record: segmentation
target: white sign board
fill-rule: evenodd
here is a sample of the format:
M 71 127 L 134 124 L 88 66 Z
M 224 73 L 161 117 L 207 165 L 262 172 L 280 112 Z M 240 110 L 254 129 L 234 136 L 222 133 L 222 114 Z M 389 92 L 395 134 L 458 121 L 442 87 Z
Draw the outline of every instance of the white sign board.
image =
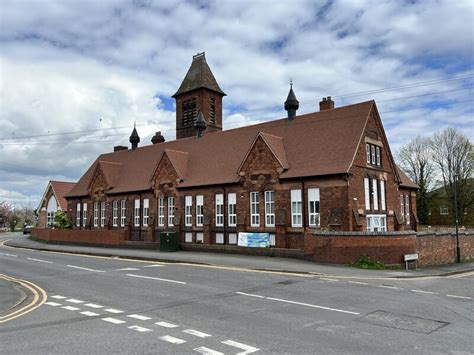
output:
M 404 255 L 404 261 L 409 261 L 418 260 L 418 254 L 408 254 Z

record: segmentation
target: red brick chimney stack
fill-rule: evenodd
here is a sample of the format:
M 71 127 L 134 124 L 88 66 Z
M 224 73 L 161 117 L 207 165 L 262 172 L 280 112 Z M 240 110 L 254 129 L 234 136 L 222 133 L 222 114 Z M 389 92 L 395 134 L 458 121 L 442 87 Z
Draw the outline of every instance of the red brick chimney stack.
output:
M 320 111 L 332 109 L 334 109 L 335 105 L 334 101 L 331 98 L 331 96 L 326 97 L 328 98 L 324 97 L 323 96 L 322 101 L 319 102 Z

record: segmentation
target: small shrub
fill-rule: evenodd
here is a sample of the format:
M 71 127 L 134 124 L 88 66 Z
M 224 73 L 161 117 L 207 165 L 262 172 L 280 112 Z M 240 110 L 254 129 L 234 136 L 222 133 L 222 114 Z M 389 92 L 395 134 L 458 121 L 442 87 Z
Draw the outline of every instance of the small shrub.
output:
M 368 256 L 364 255 L 363 255 L 359 257 L 359 259 L 353 265 L 353 266 L 364 269 L 374 269 L 376 270 L 385 269 L 385 265 L 383 262 L 379 261 L 371 260 Z
M 72 229 L 73 225 L 69 217 L 65 212 L 61 211 L 58 210 L 55 215 L 55 227 L 59 229 Z

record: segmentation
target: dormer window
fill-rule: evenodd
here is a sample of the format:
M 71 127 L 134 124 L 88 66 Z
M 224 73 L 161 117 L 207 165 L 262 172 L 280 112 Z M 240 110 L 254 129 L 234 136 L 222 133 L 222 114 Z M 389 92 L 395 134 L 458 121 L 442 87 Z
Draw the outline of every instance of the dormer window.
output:
M 366 163 L 374 166 L 381 166 L 381 147 L 373 144 L 366 143 Z
M 215 116 L 216 112 L 215 107 L 215 98 L 210 98 L 210 102 L 209 117 L 209 121 L 211 124 L 215 124 Z
M 197 105 L 196 98 L 191 98 L 193 99 L 186 100 L 183 102 L 182 107 L 182 125 L 184 126 L 188 126 L 193 125 L 196 119 L 197 115 Z

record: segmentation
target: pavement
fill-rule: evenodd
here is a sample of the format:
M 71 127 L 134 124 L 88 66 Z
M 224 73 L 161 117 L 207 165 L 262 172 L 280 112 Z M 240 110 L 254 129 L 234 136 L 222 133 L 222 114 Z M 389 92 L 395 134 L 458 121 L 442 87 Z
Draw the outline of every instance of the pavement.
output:
M 416 278 L 439 277 L 465 273 L 474 271 L 474 262 L 438 266 L 421 269 L 399 270 L 366 270 L 345 265 L 321 264 L 295 259 L 277 257 L 255 256 L 229 254 L 206 252 L 183 251 L 173 252 L 165 252 L 154 250 L 84 246 L 65 244 L 52 244 L 36 241 L 20 234 L 16 233 L 7 235 L 10 239 L 3 244 L 10 247 L 57 252 L 127 259 L 144 260 L 159 262 L 192 264 L 206 266 L 240 269 L 254 271 L 263 271 L 279 273 L 304 274 L 363 279 L 378 279 L 389 278 L 393 279 Z
M 0 321 L 7 313 L 23 302 L 22 301 L 26 298 L 26 293 L 21 288 L 18 284 L 7 279 L 2 278 L 0 274 Z

